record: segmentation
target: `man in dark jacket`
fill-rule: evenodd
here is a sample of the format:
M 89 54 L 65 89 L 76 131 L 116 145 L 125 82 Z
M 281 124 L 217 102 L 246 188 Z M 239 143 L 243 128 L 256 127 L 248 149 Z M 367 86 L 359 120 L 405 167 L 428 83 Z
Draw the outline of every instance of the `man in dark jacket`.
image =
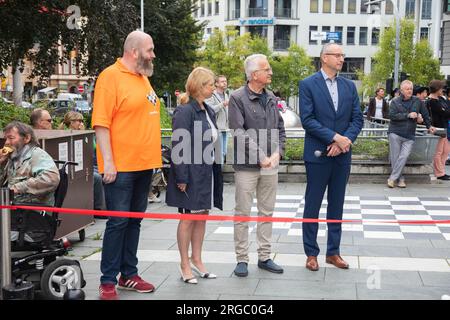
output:
M 264 87 L 271 82 L 272 71 L 266 56 L 259 54 L 248 56 L 244 64 L 248 83 L 231 94 L 229 105 L 229 126 L 234 132 L 234 164 L 236 189 L 235 194 L 235 216 L 249 216 L 253 202 L 253 196 L 256 191 L 258 216 L 271 217 L 274 210 L 278 180 L 278 162 L 283 154 L 285 138 L 284 122 L 278 110 L 275 96 Z M 258 222 L 257 227 L 258 259 L 258 267 L 276 273 L 282 273 L 283 269 L 270 259 L 271 247 L 272 222 Z M 234 272 L 237 276 L 244 277 L 248 275 L 248 222 L 237 221 L 234 225 L 235 250 L 237 257 L 237 265 Z
M 399 97 L 394 98 L 391 102 L 390 109 L 390 123 L 388 131 L 390 152 L 390 159 L 392 170 L 387 182 L 388 187 L 395 188 L 395 183 L 398 179 L 398 187 L 405 188 L 406 184 L 403 176 L 402 171 L 411 152 L 415 139 L 415 134 L 417 123 L 423 123 L 423 117 L 419 114 L 422 103 L 417 97 L 413 96 L 413 82 L 406 80 L 401 83 L 400 89 L 401 93 Z
M 374 117 L 375 117 L 374 121 L 379 122 L 381 122 L 380 118 L 384 118 L 385 119 L 389 118 L 389 107 L 387 102 L 384 98 L 384 96 L 385 92 L 383 88 L 378 88 L 375 93 L 376 95 L 375 97 L 370 99 L 368 109 L 367 116 L 368 120 L 370 120 Z

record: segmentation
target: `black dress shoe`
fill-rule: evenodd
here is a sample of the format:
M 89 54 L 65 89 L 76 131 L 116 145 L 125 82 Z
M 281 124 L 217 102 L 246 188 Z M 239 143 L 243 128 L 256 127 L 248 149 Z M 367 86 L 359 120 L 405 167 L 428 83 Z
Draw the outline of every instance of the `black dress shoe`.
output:
M 265 270 L 275 273 L 283 273 L 284 271 L 282 267 L 281 267 L 272 261 L 274 260 L 269 259 L 265 261 L 258 260 L 258 267 Z
M 450 180 L 450 176 L 445 174 L 445 175 L 438 177 L 437 178 L 437 179 L 442 180 L 446 180 L 446 181 Z

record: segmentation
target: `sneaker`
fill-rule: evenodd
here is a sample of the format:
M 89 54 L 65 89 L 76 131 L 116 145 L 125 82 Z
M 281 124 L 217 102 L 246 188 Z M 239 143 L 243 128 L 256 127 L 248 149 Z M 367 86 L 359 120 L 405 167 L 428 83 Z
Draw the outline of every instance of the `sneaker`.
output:
M 450 176 L 445 174 L 446 175 L 444 175 L 436 178 L 440 180 L 445 180 L 446 181 L 450 180 Z
M 248 264 L 244 262 L 239 262 L 236 267 L 234 271 L 234 274 L 239 277 L 246 277 L 248 274 L 248 267 L 247 269 Z
M 161 201 L 161 199 L 160 199 L 153 194 L 151 194 L 148 198 L 148 202 L 151 203 L 160 203 Z
M 282 273 L 284 272 L 283 268 L 278 265 L 275 263 L 274 263 L 272 259 L 269 259 L 265 261 L 258 260 L 258 267 L 262 269 L 266 270 L 270 272 L 277 273 Z
M 119 279 L 118 288 L 126 290 L 131 290 L 136 291 L 140 293 L 146 293 L 151 292 L 155 289 L 153 285 L 145 281 L 140 277 L 136 275 L 129 278 L 124 278 L 122 275 Z
M 99 287 L 99 298 L 102 300 L 118 300 L 118 295 L 114 284 L 108 284 L 110 283 L 106 284 L 101 284 Z
M 398 187 L 401 188 L 406 188 L 406 184 L 404 180 L 400 180 L 398 183 Z
M 390 188 L 394 188 L 395 187 L 394 182 L 393 180 L 388 179 L 387 182 L 387 186 Z

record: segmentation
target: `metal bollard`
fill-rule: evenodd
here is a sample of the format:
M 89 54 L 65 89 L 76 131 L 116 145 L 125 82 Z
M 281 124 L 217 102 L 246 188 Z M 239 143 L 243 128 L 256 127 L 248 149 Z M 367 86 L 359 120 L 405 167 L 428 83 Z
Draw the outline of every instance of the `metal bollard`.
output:
M 11 220 L 10 213 L 10 209 L 3 209 L 2 207 L 0 221 L 1 219 L 1 264 L 2 270 L 1 275 L 2 285 L 3 287 L 11 284 L 11 253 L 10 232 L 11 226 L 10 222 Z M 0 202 L 2 206 L 6 206 L 11 204 L 10 199 L 10 190 L 7 188 L 0 188 Z

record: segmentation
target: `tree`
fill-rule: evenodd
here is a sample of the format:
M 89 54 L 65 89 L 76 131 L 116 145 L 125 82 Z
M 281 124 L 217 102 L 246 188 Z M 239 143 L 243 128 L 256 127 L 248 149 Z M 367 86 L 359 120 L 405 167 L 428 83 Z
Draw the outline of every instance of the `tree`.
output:
M 169 1 L 161 0 L 146 0 L 144 8 L 145 15 L 144 26 L 145 31 L 151 35 L 154 41 L 156 58 L 154 61 L 155 65 L 155 71 L 152 77 L 152 83 L 159 94 L 166 90 L 170 92 L 175 99 L 174 94 L 175 89 L 180 89 L 184 91 L 185 82 L 189 74 L 192 70 L 197 57 L 196 52 L 201 44 L 202 31 L 205 25 L 199 23 L 194 19 L 193 14 L 195 8 L 194 1 L 190 0 L 173 0 Z M 135 1 L 135 5 L 140 5 L 140 1 Z
M 275 90 L 279 90 L 282 97 L 283 97 L 287 100 L 292 96 L 297 96 L 298 92 L 298 84 L 300 80 L 302 80 L 313 73 L 315 69 L 314 68 L 311 57 L 309 57 L 304 49 L 293 43 L 288 50 L 288 55 L 276 55 L 272 56 L 271 63 L 273 70 L 272 83 L 271 87 Z
M 242 35 L 238 35 L 238 31 L 231 29 L 224 31 L 216 30 L 206 42 L 204 48 L 199 51 L 199 59 L 197 64 L 211 69 L 217 75 L 222 74 L 226 76 L 230 87 L 237 88 L 245 84 L 246 78 L 244 68 L 244 61 L 247 56 L 257 53 L 261 53 L 270 56 L 271 52 L 267 45 L 267 40 L 257 37 L 252 37 L 249 32 Z
M 415 44 L 413 43 L 414 29 L 414 24 L 413 20 L 401 19 L 400 46 L 400 71 L 410 75 L 409 79 L 415 84 L 419 84 L 426 85 L 431 79 L 442 79 L 443 75 L 440 72 L 438 59 L 434 58 L 428 41 L 423 40 Z M 384 87 L 386 79 L 390 78 L 394 72 L 395 50 L 395 21 L 389 27 L 384 30 L 380 38 L 380 48 L 373 58 L 374 62 L 372 72 L 367 75 L 359 74 L 363 81 L 363 90 L 368 90 L 373 93 L 378 86 Z

